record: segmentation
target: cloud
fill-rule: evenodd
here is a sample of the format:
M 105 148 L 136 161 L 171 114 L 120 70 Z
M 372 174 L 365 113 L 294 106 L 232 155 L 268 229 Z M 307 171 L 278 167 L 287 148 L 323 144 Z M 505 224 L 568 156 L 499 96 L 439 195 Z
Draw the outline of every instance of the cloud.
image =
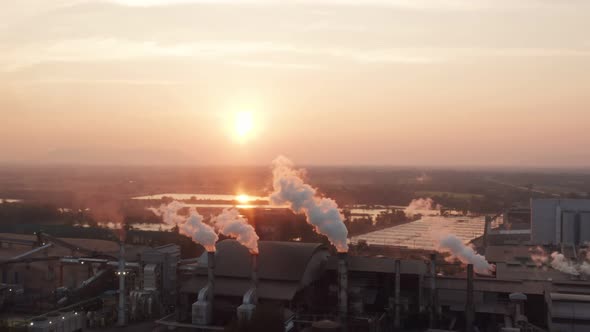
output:
M 282 67 L 298 69 L 312 68 L 323 61 L 318 61 L 317 57 L 334 58 L 361 63 L 426 63 L 431 62 L 430 58 L 403 54 L 403 49 L 373 50 L 362 50 L 343 48 L 326 48 L 260 41 L 204 41 L 174 44 L 111 38 L 66 39 L 53 43 L 40 43 L 13 49 L 0 50 L 0 70 L 7 71 L 13 71 L 21 68 L 49 62 L 87 62 L 121 60 L 129 60 L 141 58 L 170 58 L 183 57 L 195 59 L 217 61 L 237 65 L 263 67 Z M 272 55 L 272 54 L 297 56 L 310 58 L 311 63 L 304 63 L 269 61 L 253 61 L 244 58 L 253 55 Z
M 363 1 L 355 0 L 85 0 L 90 2 L 95 1 L 107 2 L 119 5 L 133 7 L 147 7 L 198 4 L 241 4 L 264 5 L 293 5 L 336 6 L 375 7 L 387 7 L 420 10 L 482 10 L 511 8 L 522 9 L 559 6 L 564 4 L 559 1 L 529 0 L 514 1 L 510 0 L 361 0 Z
M 590 49 L 534 48 L 386 48 L 364 49 L 341 47 L 319 47 L 267 41 L 249 41 L 229 40 L 170 43 L 113 38 L 88 38 L 63 40 L 51 43 L 45 42 L 35 43 L 13 48 L 0 48 L 0 71 L 9 72 L 44 63 L 65 62 L 93 62 L 140 59 L 145 58 L 186 58 L 194 60 L 209 61 L 235 66 L 292 69 L 319 69 L 341 61 L 360 65 L 381 64 L 428 64 L 454 61 L 466 58 L 537 57 L 590 57 Z M 256 55 L 256 60 L 251 59 Z

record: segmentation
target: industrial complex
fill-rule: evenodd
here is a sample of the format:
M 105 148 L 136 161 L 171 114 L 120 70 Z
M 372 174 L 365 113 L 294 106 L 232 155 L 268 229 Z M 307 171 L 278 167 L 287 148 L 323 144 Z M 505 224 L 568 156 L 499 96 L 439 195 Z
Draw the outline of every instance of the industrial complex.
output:
M 587 262 L 587 244 L 590 240 L 590 200 L 574 199 L 533 199 L 528 209 L 516 207 L 492 216 L 461 222 L 461 217 L 449 217 L 446 223 L 459 237 L 466 249 L 463 255 L 430 242 L 419 246 L 415 242 L 428 242 L 428 236 L 419 237 L 417 233 L 427 234 L 428 218 L 386 229 L 396 240 L 379 239 L 371 234 L 348 239 L 349 251 L 344 251 L 319 243 L 259 241 L 255 252 L 234 239 L 220 240 L 196 257 L 181 260 L 180 247 L 173 243 L 157 247 L 119 242 L 55 237 L 45 233 L 0 235 L 0 302 L 2 329 L 21 331 L 74 331 L 132 325 L 139 322 L 152 322 L 163 329 L 177 330 L 220 331 L 272 316 L 281 322 L 281 331 L 586 331 L 590 330 L 590 266 Z M 470 261 L 470 256 L 483 260 L 491 267 L 483 272 L 476 261 Z M 405 232 L 415 237 L 405 241 L 399 237 Z

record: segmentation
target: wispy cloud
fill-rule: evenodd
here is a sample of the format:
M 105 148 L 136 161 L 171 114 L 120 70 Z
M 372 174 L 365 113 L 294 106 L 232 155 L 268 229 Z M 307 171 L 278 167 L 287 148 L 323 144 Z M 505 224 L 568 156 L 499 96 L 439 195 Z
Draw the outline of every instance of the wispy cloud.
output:
M 64 40 L 51 44 L 45 43 L 30 45 L 14 49 L 5 49 L 0 52 L 0 68 L 4 71 L 13 71 L 21 68 L 49 62 L 90 62 L 120 60 L 128 60 L 140 58 L 173 58 L 180 57 L 249 66 L 287 67 L 292 68 L 312 68 L 328 63 L 326 58 L 338 59 L 362 64 L 381 63 L 427 63 L 434 62 L 431 58 L 409 54 L 402 49 L 383 49 L 363 50 L 343 48 L 327 48 L 268 42 L 220 41 L 206 41 L 186 43 L 167 44 L 150 41 L 140 41 L 117 39 L 91 39 Z M 252 55 L 284 57 L 284 61 L 270 61 L 263 58 L 254 62 L 247 58 Z M 305 58 L 301 63 L 293 61 L 293 58 Z
M 112 3 L 120 5 L 136 7 L 168 6 L 173 5 L 200 4 L 243 4 L 266 5 L 287 5 L 291 4 L 302 5 L 331 6 L 356 6 L 358 7 L 369 6 L 394 7 L 412 9 L 425 10 L 437 9 L 444 10 L 473 10 L 513 8 L 531 8 L 548 7 L 566 5 L 566 1 L 526 0 L 515 1 L 511 0 L 361 0 L 363 1 L 355 0 L 80 0 L 83 1 L 99 1 Z

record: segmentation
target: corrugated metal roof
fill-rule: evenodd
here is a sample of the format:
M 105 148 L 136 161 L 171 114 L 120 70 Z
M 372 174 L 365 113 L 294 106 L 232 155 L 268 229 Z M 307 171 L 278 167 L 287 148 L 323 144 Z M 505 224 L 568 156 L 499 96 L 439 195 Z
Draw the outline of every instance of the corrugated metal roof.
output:
M 461 239 L 464 243 L 468 243 L 477 238 L 483 235 L 485 223 L 485 217 L 456 217 L 434 216 L 424 216 L 419 220 L 356 236 L 351 237 L 350 242 L 355 244 L 362 240 L 366 241 L 368 245 L 378 245 L 400 247 L 415 249 L 431 250 L 435 250 L 435 243 L 432 239 L 431 234 L 443 230 L 449 233 L 454 234 Z

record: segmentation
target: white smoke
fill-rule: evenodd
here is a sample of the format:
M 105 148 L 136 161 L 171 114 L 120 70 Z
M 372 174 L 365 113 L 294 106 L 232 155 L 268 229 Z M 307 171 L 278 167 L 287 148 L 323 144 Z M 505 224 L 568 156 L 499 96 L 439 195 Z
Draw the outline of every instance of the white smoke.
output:
M 472 247 L 465 245 L 461 239 L 452 234 L 441 235 L 437 240 L 437 250 L 440 252 L 445 252 L 451 254 L 452 257 L 457 259 L 465 264 L 473 264 L 475 272 L 482 274 L 490 274 L 495 270 L 495 266 L 489 263 L 485 258 L 485 257 L 475 252 Z
M 176 201 L 174 201 L 167 205 L 162 205 L 157 209 L 151 208 L 150 210 L 157 215 L 162 217 L 165 223 L 171 225 L 177 225 L 180 233 L 189 237 L 195 242 L 204 246 L 206 250 L 212 252 L 216 250 L 215 245 L 218 239 L 218 237 L 213 228 L 209 225 L 203 222 L 204 217 L 200 215 L 194 207 L 190 208 L 188 217 L 177 214 L 181 209 L 188 206 L 184 204 Z
M 572 275 L 576 275 L 576 276 L 580 274 L 579 270 L 579 266 L 574 263 L 566 258 L 563 254 L 554 251 L 551 255 L 551 267 L 559 271 Z
M 167 205 L 163 204 L 158 208 L 147 208 L 152 212 L 163 219 L 164 223 L 171 225 L 177 225 L 186 221 L 186 217 L 178 214 L 179 211 L 187 206 L 187 205 L 177 201 L 173 201 Z
M 554 269 L 567 274 L 575 276 L 578 276 L 582 274 L 586 275 L 590 275 L 590 257 L 590 252 L 584 252 L 584 250 L 579 250 L 580 257 L 583 261 L 581 262 L 573 261 L 565 257 L 562 253 L 554 252 L 548 255 L 542 247 L 537 247 L 531 251 L 531 260 L 539 267 L 544 267 L 549 266 Z
M 440 210 L 442 206 L 436 203 L 430 198 L 419 198 L 411 201 L 407 208 L 403 212 L 409 217 L 419 214 L 423 214 L 424 212 L 435 211 Z
M 535 264 L 537 267 L 541 267 L 548 263 L 549 259 L 547 254 L 543 248 L 539 246 L 535 248 L 530 250 L 531 254 L 531 259 Z
M 300 175 L 300 171 L 295 170 L 291 161 L 281 155 L 273 161 L 273 186 L 274 190 L 270 197 L 271 204 L 276 205 L 286 205 L 296 213 L 305 213 L 308 223 L 312 225 L 317 233 L 326 235 L 339 252 L 348 252 L 348 247 L 347 240 L 348 232 L 343 222 L 344 218 L 341 214 L 337 204 L 334 200 L 319 196 L 316 189 L 303 181 Z
M 229 209 L 224 209 L 222 213 L 212 219 L 212 222 L 221 234 L 232 237 L 235 237 L 238 242 L 250 250 L 251 253 L 258 254 L 258 242 L 259 238 L 255 231 L 254 227 L 248 223 L 246 219 L 240 215 L 238 210 L 234 208 Z
M 216 251 L 215 244 L 218 240 L 218 236 L 212 227 L 207 224 L 203 222 L 203 216 L 200 215 L 194 207 L 190 209 L 190 214 L 186 222 L 180 224 L 179 229 L 180 233 L 188 236 L 192 238 L 194 242 L 198 243 L 204 246 L 207 251 L 212 252 Z

